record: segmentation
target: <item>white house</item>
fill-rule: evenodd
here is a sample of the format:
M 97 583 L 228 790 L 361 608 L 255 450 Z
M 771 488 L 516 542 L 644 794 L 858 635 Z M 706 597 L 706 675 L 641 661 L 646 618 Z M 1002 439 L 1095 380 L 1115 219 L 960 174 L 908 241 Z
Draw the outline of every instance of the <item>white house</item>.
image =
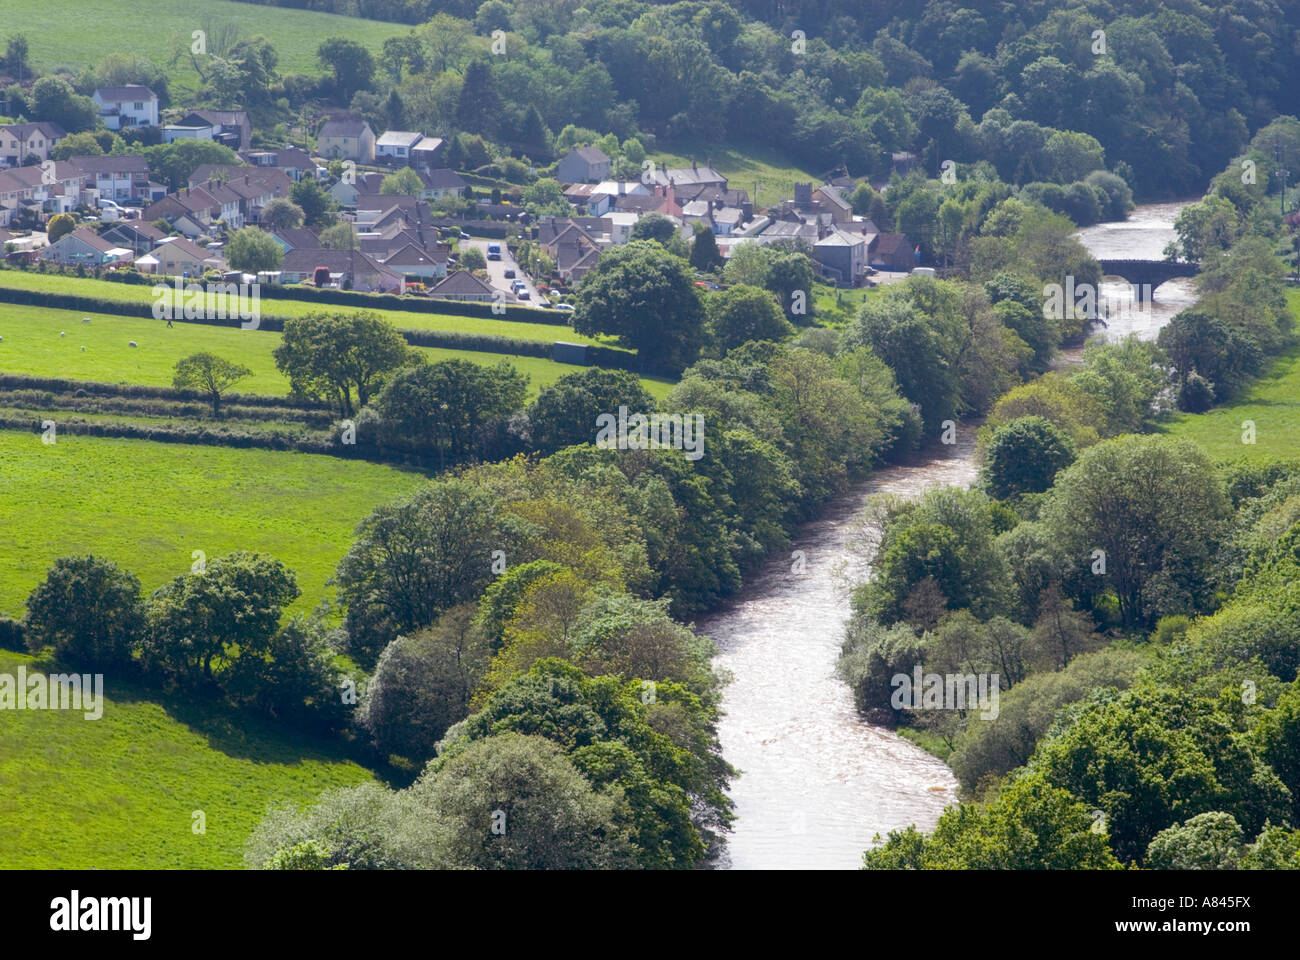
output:
M 417 132 L 389 130 L 383 133 L 375 142 L 375 160 L 389 159 L 401 162 L 409 162 L 412 158 L 412 150 L 423 139 L 423 135 Z
M 159 122 L 159 104 L 157 95 L 147 87 L 135 85 L 101 88 L 95 90 L 92 98 L 107 129 L 118 130 L 135 126 L 157 126 Z

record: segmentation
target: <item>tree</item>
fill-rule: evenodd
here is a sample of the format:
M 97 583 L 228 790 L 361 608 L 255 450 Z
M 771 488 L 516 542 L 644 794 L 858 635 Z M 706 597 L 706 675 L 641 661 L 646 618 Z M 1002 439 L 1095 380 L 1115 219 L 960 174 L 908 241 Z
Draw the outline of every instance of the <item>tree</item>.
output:
M 694 230 L 694 237 L 691 248 L 690 263 L 697 270 L 703 272 L 714 272 L 723 268 L 724 261 L 719 251 L 713 231 L 706 225 L 702 223 L 697 223 Z
M 458 265 L 460 269 L 473 271 L 485 269 L 487 261 L 481 248 L 467 245 L 461 249 Z
M 280 345 L 273 351 L 277 368 L 288 377 L 294 392 L 335 404 L 342 416 L 351 416 L 359 406 L 365 406 L 392 374 L 411 359 L 411 352 L 400 332 L 376 313 L 361 311 L 353 314 L 311 314 L 286 320 Z
M 741 284 L 711 295 L 707 302 L 710 329 L 724 357 L 729 350 L 749 341 L 762 340 L 783 340 L 793 335 L 795 329 L 786 319 L 772 294 L 764 289 Z
M 527 378 L 505 359 L 489 367 L 458 358 L 409 368 L 395 375 L 380 394 L 376 405 L 385 430 L 398 440 L 423 448 L 436 449 L 443 461 L 458 462 L 471 456 L 483 441 L 482 431 L 492 422 L 506 417 L 522 408 L 527 394 Z
M 61 663 L 73 668 L 115 668 L 130 664 L 133 650 L 138 647 L 143 637 L 145 620 L 138 578 L 111 562 L 89 555 L 60 558 L 50 567 L 44 579 L 26 600 L 25 635 L 29 649 L 35 654 L 48 645 Z
M 1023 493 L 1038 493 L 1050 488 L 1057 473 L 1074 461 L 1075 449 L 1071 439 L 1049 421 L 1041 417 L 1025 417 L 1013 420 L 995 430 L 986 450 L 983 471 L 985 483 L 991 495 L 1000 500 L 1010 499 Z
M 76 221 L 71 215 L 65 213 L 52 216 L 47 225 L 47 234 L 48 242 L 52 244 L 56 242 L 64 236 L 73 232 L 76 226 Z
M 501 99 L 497 91 L 491 67 L 488 61 L 480 58 L 472 61 L 465 70 L 464 80 L 455 114 L 456 125 L 459 130 L 490 136 L 495 133 L 499 124 L 502 107 Z
M 767 273 L 764 285 L 775 294 L 788 319 L 795 323 L 809 324 L 814 313 L 813 291 L 814 273 L 811 259 L 801 251 L 774 250 L 768 261 Z
M 403 167 L 402 169 L 384 177 L 381 184 L 381 193 L 388 195 L 405 195 L 419 198 L 423 194 L 424 185 L 417 172 L 409 167 Z
M 16 34 L 8 37 L 3 63 L 5 70 L 21 83 L 24 79 L 25 72 L 29 69 L 28 63 L 29 45 L 25 34 Z
M 144 657 L 149 665 L 188 683 L 219 680 L 218 673 L 247 652 L 267 647 L 277 631 L 284 608 L 301 594 L 293 574 L 278 560 L 259 554 L 240 551 L 207 563 L 204 569 L 179 576 L 153 593 L 148 607 L 149 627 Z
M 1207 455 L 1190 441 L 1159 437 L 1125 436 L 1102 442 L 1082 452 L 1077 462 L 1059 475 L 1044 517 L 1073 565 L 1097 571 L 1097 579 L 1115 590 L 1124 625 L 1131 628 L 1146 626 L 1162 615 L 1193 612 L 1205 599 L 1211 551 L 1229 507 Z M 1104 563 L 1098 566 L 1096 549 L 1104 552 Z
M 359 42 L 341 37 L 331 37 L 322 42 L 318 48 L 317 57 L 320 63 L 331 71 L 335 88 L 342 100 L 348 103 L 357 91 L 370 89 L 375 69 L 374 59 L 368 49 Z
M 262 212 L 262 222 L 270 229 L 276 231 L 299 228 L 304 224 L 305 214 L 303 209 L 291 200 L 283 197 L 277 197 L 269 202 Z
M 356 229 L 352 222 L 341 221 L 322 230 L 319 235 L 321 246 L 326 249 L 339 250 L 355 250 L 359 248 L 359 240 Z
M 1157 870 L 1240 870 L 1243 853 L 1242 829 L 1231 814 L 1220 812 L 1198 814 L 1184 823 L 1169 827 L 1157 834 L 1148 847 L 1146 859 L 1146 868 Z
M 671 239 L 676 233 L 676 227 L 673 222 L 661 214 L 655 213 L 650 213 L 637 220 L 632 229 L 630 235 L 631 240 L 652 240 L 662 245 L 666 246 Z
M 79 95 L 67 81 L 59 77 L 43 77 L 36 81 L 31 90 L 31 108 L 34 116 L 60 126 L 70 134 L 93 129 L 99 125 L 98 111 L 90 97 Z
M 57 161 L 65 161 L 74 156 L 100 156 L 105 152 L 94 133 L 87 131 L 71 134 L 63 138 L 50 149 L 50 158 Z
M 229 264 L 233 269 L 256 274 L 265 271 L 275 271 L 283 261 L 284 250 L 276 240 L 269 234 L 256 227 L 249 226 L 237 230 L 229 239 L 226 250 L 226 257 Z
M 333 197 L 313 178 L 303 178 L 291 188 L 290 199 L 303 210 L 306 226 L 318 230 L 331 224 L 336 218 L 335 213 L 337 206 Z
M 179 360 L 174 368 L 173 387 L 179 390 L 193 390 L 207 394 L 212 405 L 213 417 L 219 417 L 222 396 L 235 382 L 252 375 L 251 369 L 216 356 L 207 352 L 199 352 Z
M 644 389 L 637 377 L 629 372 L 593 368 L 560 377 L 556 382 L 541 389 L 537 398 L 528 409 L 529 427 L 534 448 L 546 452 L 552 452 L 573 444 L 594 442 L 598 418 L 601 414 L 616 413 L 622 405 L 632 412 L 650 413 L 656 408 L 655 401 Z
M 463 719 L 468 713 L 470 698 L 486 668 L 492 650 L 483 631 L 472 624 L 475 608 L 471 604 L 447 610 L 433 626 L 398 637 L 382 651 L 367 689 L 357 718 L 383 756 L 396 755 L 422 765 L 436 754 L 435 747 L 449 726 Z
M 574 329 L 583 334 L 611 333 L 617 336 L 621 344 L 636 350 L 643 363 L 652 368 L 678 373 L 696 359 L 701 343 L 704 314 L 688 264 L 651 241 L 632 241 L 603 254 L 595 269 L 585 276 L 575 296 Z
M 539 736 L 504 733 L 469 744 L 432 769 L 412 790 L 427 804 L 434 818 L 446 824 L 450 832 L 446 865 L 466 869 L 603 869 L 630 866 L 631 848 L 625 833 L 615 824 L 615 798 L 595 791 L 558 746 Z
M 512 540 L 504 528 L 496 498 L 463 479 L 437 479 L 405 498 L 376 508 L 358 527 L 355 541 L 339 565 L 337 575 L 339 598 L 345 606 L 349 649 L 361 665 L 371 668 L 382 650 L 398 636 L 432 625 L 443 611 L 477 598 L 492 577 L 493 551 L 502 550 L 508 557 Z

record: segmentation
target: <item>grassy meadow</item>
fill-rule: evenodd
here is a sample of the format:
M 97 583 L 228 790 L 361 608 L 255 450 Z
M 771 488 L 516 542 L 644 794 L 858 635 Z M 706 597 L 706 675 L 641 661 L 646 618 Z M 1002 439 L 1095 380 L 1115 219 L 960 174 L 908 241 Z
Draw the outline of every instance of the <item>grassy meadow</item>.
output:
M 235 24 L 244 36 L 264 35 L 276 49 L 278 72 L 317 75 L 324 72 L 315 55 L 319 44 L 328 37 L 341 36 L 360 42 L 377 55 L 388 37 L 405 34 L 410 26 L 339 15 L 221 0 L 3 0 L 0 10 L 4 24 L 20 25 L 30 44 L 30 56 L 37 69 L 48 73 L 62 66 L 78 70 L 116 52 L 141 55 L 168 69 L 168 80 L 174 91 L 195 89 L 199 82 L 188 56 L 194 30 Z M 186 53 L 171 64 L 177 49 Z
M 692 158 L 701 166 L 711 159 L 715 170 L 727 176 L 729 188 L 747 190 L 756 208 L 769 206 L 793 197 L 795 182 L 821 182 L 817 174 L 792 165 L 788 158 L 769 148 L 732 144 L 726 146 L 702 142 L 685 141 L 671 144 L 671 151 L 654 151 L 649 155 L 654 161 L 672 166 L 689 166 Z
M 0 869 L 120 869 L 241 868 L 243 843 L 273 801 L 312 801 L 324 790 L 368 781 L 372 774 L 343 756 L 337 745 L 302 738 L 214 705 L 157 700 L 157 692 L 139 693 L 110 675 L 105 677 L 103 717 L 89 722 L 80 711 L 5 711 L 0 722 Z M 55 667 L 0 649 L 0 673 L 15 675 L 20 664 L 32 672 L 53 672 Z M 194 832 L 196 810 L 202 812 L 204 833 Z
M 189 570 L 193 551 L 201 550 L 211 559 L 240 549 L 276 556 L 296 573 L 302 595 L 293 610 L 306 613 L 333 593 L 325 584 L 349 545 L 356 526 L 375 506 L 409 492 L 424 480 L 420 473 L 388 466 L 305 453 L 63 435 L 47 446 L 36 433 L 0 430 L 0 571 L 0 611 L 20 616 L 25 598 L 57 557 L 92 552 L 111 559 L 138 575 L 146 592 Z
M 1242 397 L 1202 414 L 1178 414 L 1166 431 L 1172 435 L 1191 438 L 1203 447 L 1214 460 L 1222 462 L 1237 460 L 1260 462 L 1300 457 L 1300 345 L 1280 355 L 1270 370 L 1255 381 Z M 1288 291 L 1288 302 L 1293 315 L 1300 321 L 1300 290 L 1292 289 Z M 1248 438 L 1246 420 L 1254 424 L 1254 443 L 1243 442 L 1243 437 Z
M 290 382 L 275 367 L 273 352 L 282 337 L 278 332 L 178 322 L 169 329 L 163 321 L 98 313 L 85 313 L 0 302 L 0 373 L 153 386 L 171 386 L 175 362 L 196 351 L 208 351 L 248 367 L 254 373 L 235 387 L 238 392 L 271 395 L 288 395 Z M 422 347 L 417 349 L 432 362 L 460 358 L 489 366 L 506 359 L 529 378 L 530 396 L 563 376 L 585 368 L 541 358 L 493 353 Z M 642 379 L 647 391 L 661 399 L 672 386 L 663 380 Z M 84 316 L 91 317 L 91 323 L 82 323 Z

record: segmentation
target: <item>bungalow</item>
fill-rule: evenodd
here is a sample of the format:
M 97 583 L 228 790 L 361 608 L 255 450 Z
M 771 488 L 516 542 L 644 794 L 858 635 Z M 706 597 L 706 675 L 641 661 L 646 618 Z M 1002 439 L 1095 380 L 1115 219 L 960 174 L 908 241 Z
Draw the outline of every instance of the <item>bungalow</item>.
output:
M 149 174 L 147 158 L 137 155 L 106 155 L 102 156 L 72 156 L 68 161 L 86 174 L 86 189 L 97 189 L 99 197 L 120 202 L 139 201 L 147 198 L 149 190 Z
M 457 196 L 462 195 L 467 185 L 466 181 L 449 168 L 437 168 L 418 171 L 424 189 L 422 195 L 423 199 L 442 199 L 449 196 Z
M 144 254 L 156 247 L 166 234 L 151 224 L 142 220 L 118 221 L 100 234 L 101 238 L 121 247 L 130 248 L 135 254 Z
M 150 252 L 150 256 L 159 261 L 155 272 L 172 276 L 199 277 L 208 269 L 224 269 L 224 264 L 220 257 L 215 257 L 206 249 L 182 237 L 164 239 Z
M 306 153 L 294 146 L 284 149 L 244 151 L 239 154 L 244 161 L 255 167 L 277 169 L 294 182 L 298 182 L 305 178 L 317 178 L 318 166 Z
M 19 166 L 35 160 L 44 161 L 48 159 L 51 148 L 67 134 L 57 124 L 45 122 L 0 125 L 0 164 Z
M 409 162 L 412 158 L 411 150 L 424 138 L 422 134 L 418 132 L 389 130 L 383 133 L 375 142 L 375 160 L 380 161 L 393 161 L 401 163 Z
M 319 236 L 313 231 L 304 227 L 289 228 L 273 231 L 268 231 L 274 240 L 281 246 L 282 250 L 286 253 L 293 249 L 302 248 L 314 249 L 320 247 Z
M 442 278 L 447 275 L 448 263 L 447 246 L 440 244 L 435 244 L 432 250 L 414 243 L 406 243 L 379 260 L 384 266 L 404 276 L 417 276 L 425 279 Z
M 448 274 L 442 281 L 429 290 L 429 297 L 462 301 L 487 302 L 494 300 L 494 291 L 491 286 L 468 271 L 460 270 Z
M 135 126 L 157 126 L 159 122 L 159 103 L 157 95 L 147 87 L 136 85 L 100 88 L 94 91 L 92 98 L 106 127 L 111 130 L 118 130 Z
M 582 182 L 597 183 L 609 177 L 611 168 L 611 158 L 598 148 L 590 146 L 574 147 L 557 165 L 556 178 L 559 182 L 572 184 Z
M 348 159 L 359 162 L 370 162 L 374 160 L 376 138 L 368 123 L 359 117 L 353 116 L 343 116 L 327 119 L 317 135 L 319 153 L 323 156 L 336 159 Z
M 62 237 L 57 241 L 42 249 L 40 256 L 42 260 L 61 265 L 91 265 L 98 266 L 127 259 L 133 255 L 129 248 L 120 247 L 109 241 L 102 238 L 89 228 L 81 227 Z
M 332 280 L 344 288 L 363 292 L 404 293 L 405 282 L 402 276 L 360 251 L 302 247 L 293 249 L 286 253 L 280 268 L 282 283 L 300 283 L 311 280 L 318 268 L 324 267 L 330 271 Z
M 182 124 L 193 121 L 210 124 L 214 134 L 213 139 L 237 151 L 247 150 L 251 142 L 251 123 L 248 113 L 242 110 L 214 110 L 205 109 L 193 111 L 181 120 Z

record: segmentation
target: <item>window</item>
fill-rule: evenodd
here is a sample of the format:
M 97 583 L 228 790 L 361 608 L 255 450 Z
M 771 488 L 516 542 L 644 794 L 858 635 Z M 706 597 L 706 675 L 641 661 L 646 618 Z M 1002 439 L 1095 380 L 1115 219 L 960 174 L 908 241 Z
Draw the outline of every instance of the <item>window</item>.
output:
M 137 112 L 143 110 L 144 106 L 143 102 L 134 102 L 134 108 Z

